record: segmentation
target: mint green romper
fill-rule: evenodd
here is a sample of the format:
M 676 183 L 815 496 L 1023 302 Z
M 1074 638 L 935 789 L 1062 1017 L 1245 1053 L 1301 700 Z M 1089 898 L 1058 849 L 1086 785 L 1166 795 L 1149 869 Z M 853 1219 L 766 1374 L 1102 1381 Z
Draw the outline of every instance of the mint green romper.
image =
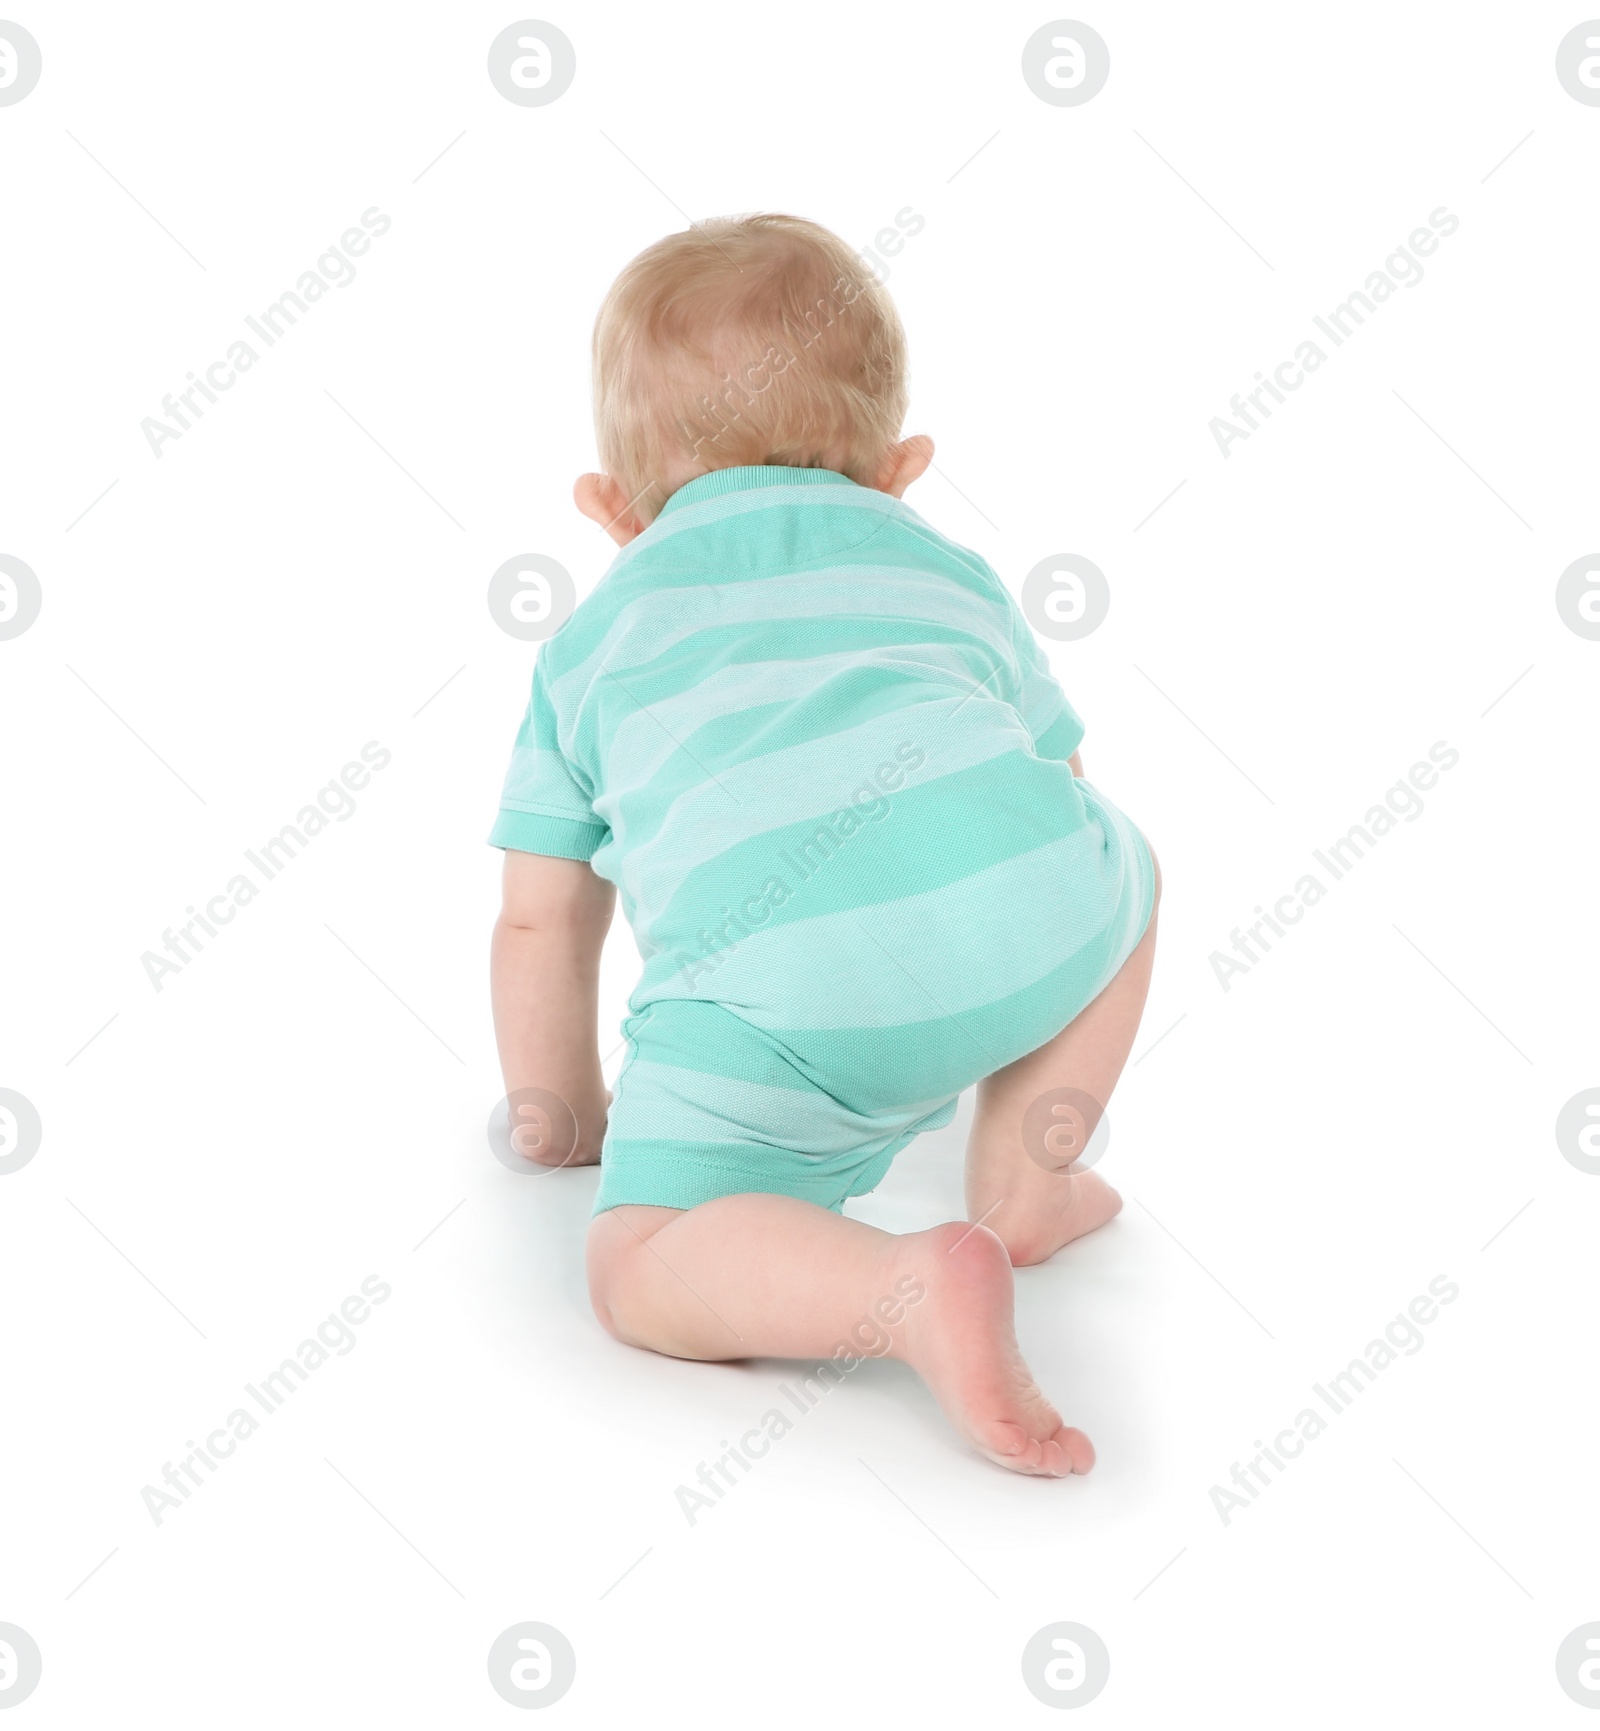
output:
M 596 1213 L 629 1202 L 684 1208 L 730 1193 L 777 1192 L 830 1208 L 872 1189 L 915 1134 L 950 1122 L 960 1090 L 1049 1041 L 1109 983 L 1144 933 L 1153 905 L 1153 860 L 1137 828 L 1068 766 L 1083 731 L 1008 592 L 983 560 L 943 537 L 905 504 L 827 470 L 748 466 L 704 474 L 680 489 L 540 652 L 491 841 L 499 847 L 583 861 L 615 884 L 645 963 L 623 1030 L 630 1045 L 609 1115 Z

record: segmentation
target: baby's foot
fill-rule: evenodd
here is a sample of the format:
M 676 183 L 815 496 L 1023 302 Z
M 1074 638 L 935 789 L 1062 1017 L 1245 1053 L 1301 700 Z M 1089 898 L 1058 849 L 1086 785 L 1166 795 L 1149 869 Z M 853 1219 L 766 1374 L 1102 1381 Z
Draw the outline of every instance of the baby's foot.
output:
M 1065 1245 L 1105 1224 L 1122 1209 L 1122 1196 L 1093 1170 L 1074 1171 L 1053 1175 L 1042 1174 L 1019 1188 L 1022 1193 L 1006 1199 L 982 1217 L 1003 1241 L 1015 1266 L 1030 1266 L 1043 1262 Z
M 1020 1353 L 1013 1329 L 1013 1276 L 1005 1245 L 986 1227 L 953 1222 L 910 1237 L 904 1242 L 924 1295 L 908 1306 L 901 1354 L 924 1379 L 957 1429 L 988 1459 L 1011 1470 L 1045 1477 L 1088 1472 L 1094 1462 L 1093 1446 L 1082 1432 L 1067 1427 L 1039 1390 Z

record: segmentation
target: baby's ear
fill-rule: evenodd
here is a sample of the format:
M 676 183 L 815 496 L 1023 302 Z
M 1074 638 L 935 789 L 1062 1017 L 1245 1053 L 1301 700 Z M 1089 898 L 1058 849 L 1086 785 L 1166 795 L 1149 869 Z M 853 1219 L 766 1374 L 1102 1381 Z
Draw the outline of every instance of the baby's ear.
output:
M 880 467 L 877 489 L 901 499 L 909 485 L 921 476 L 931 464 L 934 448 L 933 440 L 926 435 L 915 435 L 890 447 Z
M 574 502 L 582 514 L 605 530 L 619 546 L 625 545 L 642 532 L 644 526 L 637 518 L 620 484 L 612 477 L 597 473 L 587 473 L 579 477 L 574 487 Z

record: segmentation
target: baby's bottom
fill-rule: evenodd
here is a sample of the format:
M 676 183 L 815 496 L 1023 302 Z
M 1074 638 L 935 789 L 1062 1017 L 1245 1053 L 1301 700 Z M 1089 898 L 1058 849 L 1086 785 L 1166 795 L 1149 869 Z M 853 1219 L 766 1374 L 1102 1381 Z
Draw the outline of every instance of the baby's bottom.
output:
M 1032 1380 L 1013 1332 L 1013 1264 L 1037 1262 L 1115 1215 L 1121 1199 L 1095 1172 L 1053 1172 L 1033 1161 L 1023 1143 L 1023 1114 L 1043 1092 L 1062 1087 L 1087 1097 L 1068 1129 L 1086 1142 L 1126 1061 L 1142 1014 L 1154 956 L 1155 913 L 1147 931 L 1109 985 L 1049 1043 L 980 1082 L 967 1166 L 968 1222 L 949 1222 L 920 1233 L 894 1235 L 790 1196 L 730 1194 L 687 1209 L 619 1205 L 593 1219 L 588 1244 L 589 1281 L 596 1314 L 616 1339 L 674 1356 L 710 1360 L 768 1356 L 814 1359 L 888 1354 L 907 1362 L 922 1376 L 954 1424 L 988 1458 L 1016 1471 L 1052 1476 L 1088 1471 L 1095 1456 L 1084 1433 L 1066 1427 Z

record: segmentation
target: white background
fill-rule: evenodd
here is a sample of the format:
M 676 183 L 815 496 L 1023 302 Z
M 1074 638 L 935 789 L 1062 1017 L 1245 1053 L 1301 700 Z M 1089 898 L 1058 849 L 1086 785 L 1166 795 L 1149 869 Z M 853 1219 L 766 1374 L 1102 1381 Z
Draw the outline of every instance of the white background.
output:
M 1085 107 L 1048 107 L 1022 82 L 1021 44 L 1056 13 L 1032 7 L 559 6 L 578 76 L 553 106 L 513 107 L 485 74 L 505 6 L 66 7 L 14 1 L 44 55 L 38 89 L 0 114 L 5 329 L 0 546 L 39 574 L 42 616 L 0 651 L 1 1083 L 35 1102 L 43 1149 L 0 1184 L 1 1614 L 40 1643 L 45 1676 L 18 1723 L 502 1725 L 484 1658 L 507 1624 L 542 1619 L 575 1644 L 578 1682 L 551 1717 L 587 1727 L 658 1714 L 712 1724 L 1039 1723 L 1018 1660 L 1042 1624 L 1085 1622 L 1111 1650 L 1097 1722 L 1569 1724 L 1553 1656 L 1596 1597 L 1594 1239 L 1600 1184 L 1560 1158 L 1554 1116 L 1596 1073 L 1596 645 L 1562 625 L 1555 578 L 1596 544 L 1595 186 L 1600 118 L 1556 82 L 1555 45 L 1586 13 L 1564 6 L 1092 7 L 1112 75 Z M 927 219 L 889 276 L 913 350 L 913 416 L 939 453 L 910 502 L 1017 585 L 1048 554 L 1090 557 L 1112 585 L 1108 622 L 1050 657 L 1087 725 L 1086 770 L 1153 838 L 1167 877 L 1156 982 L 1103 1169 L 1130 1199 L 1121 1219 L 1018 1282 L 1021 1340 L 1043 1385 L 1100 1450 L 1087 1480 L 1017 1480 L 968 1455 L 902 1366 L 869 1364 L 691 1528 L 673 1490 L 774 1403 L 784 1365 L 686 1366 L 614 1345 L 588 1313 L 581 1250 L 595 1173 L 516 1178 L 489 1157 L 483 1125 L 499 1093 L 485 976 L 499 859 L 484 843 L 534 657 L 488 616 L 488 576 L 521 551 L 560 559 L 586 594 L 611 553 L 568 496 L 590 466 L 587 337 L 605 285 L 639 248 L 690 217 L 767 207 L 810 215 L 861 245 L 908 205 Z M 1206 427 L 1442 204 L 1460 230 L 1257 434 L 1222 458 Z M 393 1296 L 189 1501 L 155 1525 L 140 1492 L 373 1273 Z M 393 228 L 196 426 L 154 458 L 139 426 L 374 204 Z M 373 739 L 394 758 L 337 822 L 158 993 L 139 961 Z M 1442 739 L 1461 762 L 1261 963 L 1223 992 L 1208 959 Z M 1441 1273 L 1461 1296 L 1282 1477 L 1225 1527 L 1208 1495 Z M 959 1125 L 909 1151 L 860 1216 L 906 1230 L 959 1214 Z M 607 954 L 603 1022 L 610 1047 L 637 960 L 620 927 Z

